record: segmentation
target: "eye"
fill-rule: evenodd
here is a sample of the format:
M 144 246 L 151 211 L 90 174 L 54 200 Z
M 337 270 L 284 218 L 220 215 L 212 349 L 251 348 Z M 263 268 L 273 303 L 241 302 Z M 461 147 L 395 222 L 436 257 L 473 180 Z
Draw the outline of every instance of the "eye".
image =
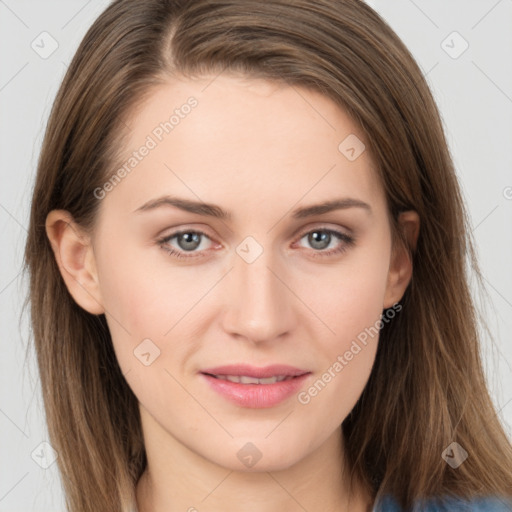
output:
M 319 256 L 324 257 L 342 253 L 355 243 L 354 238 L 344 233 L 330 229 L 319 228 L 309 231 L 301 236 L 300 240 L 306 239 L 307 243 L 314 249 L 312 256 L 317 257 Z
M 209 248 L 202 246 L 205 239 L 211 242 L 211 238 L 205 233 L 201 231 L 191 230 L 181 230 L 158 240 L 158 245 L 173 257 L 180 258 L 193 258 L 206 256 L 205 253 Z M 353 245 L 355 241 L 353 237 L 339 231 L 325 228 L 320 228 L 309 231 L 303 234 L 299 240 L 307 239 L 307 243 L 313 248 L 312 257 L 326 257 L 343 252 Z M 174 239 L 176 246 L 171 243 Z
M 187 258 L 203 256 L 202 251 L 203 253 L 206 249 L 201 246 L 204 239 L 211 240 L 203 231 L 183 230 L 175 233 L 158 240 L 158 243 L 164 250 L 173 256 L 179 258 Z M 176 238 L 177 247 L 176 247 L 169 243 Z M 201 247 L 201 250 L 195 250 Z

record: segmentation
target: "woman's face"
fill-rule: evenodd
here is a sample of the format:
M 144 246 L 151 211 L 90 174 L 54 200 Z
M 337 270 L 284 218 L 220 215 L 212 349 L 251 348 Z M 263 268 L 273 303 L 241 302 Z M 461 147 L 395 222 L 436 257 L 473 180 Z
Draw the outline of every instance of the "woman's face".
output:
M 223 75 L 190 81 L 176 81 L 155 91 L 127 121 L 129 132 L 120 166 L 111 171 L 117 176 L 95 193 L 101 206 L 89 261 L 92 278 L 88 294 L 98 301 L 97 313 L 105 312 L 120 367 L 140 403 L 145 435 L 163 451 L 167 445 L 179 446 L 224 467 L 241 470 L 268 470 L 288 467 L 331 440 L 358 399 L 368 379 L 376 353 L 380 313 L 400 299 L 408 282 L 408 259 L 393 255 L 384 193 L 358 127 L 328 98 L 306 89 Z

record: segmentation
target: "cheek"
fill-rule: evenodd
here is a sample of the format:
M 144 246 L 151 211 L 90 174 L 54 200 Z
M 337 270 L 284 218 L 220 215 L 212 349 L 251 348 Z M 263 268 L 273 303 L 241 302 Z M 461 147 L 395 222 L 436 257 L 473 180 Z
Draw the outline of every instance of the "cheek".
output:
M 315 337 L 322 364 L 319 368 L 316 380 L 298 397 L 300 403 L 311 410 L 331 410 L 326 429 L 332 428 L 350 412 L 364 388 L 371 372 L 378 344 L 380 321 L 387 282 L 388 260 L 387 246 L 382 244 L 379 251 L 360 251 L 355 258 L 349 258 L 334 272 L 330 270 L 328 274 L 317 276 L 315 286 L 311 286 L 307 296 L 310 304 L 325 325 L 320 327 Z
M 347 350 L 351 341 L 368 328 L 374 325 L 382 314 L 388 276 L 389 248 L 384 244 L 373 244 L 366 250 L 355 251 L 341 263 L 335 267 L 323 269 L 302 288 L 302 296 L 307 297 L 308 303 L 328 329 L 324 329 L 326 334 L 320 338 L 325 340 L 325 349 L 331 355 L 340 350 Z
M 104 305 L 111 317 L 119 322 L 125 330 L 136 335 L 160 337 L 172 328 L 178 319 L 184 316 L 191 305 L 199 299 L 208 289 L 208 281 L 199 279 L 192 266 L 186 267 L 179 267 L 167 260 L 165 251 L 155 246 L 144 247 L 120 245 L 113 241 L 105 240 L 99 251 L 99 259 L 98 271 Z
M 141 363 L 135 359 L 137 348 L 143 341 L 150 350 L 153 345 L 145 340 L 151 340 L 155 346 L 152 350 L 154 354 L 163 349 L 164 341 L 171 336 L 166 336 L 185 315 L 191 304 L 197 301 L 199 291 L 187 274 L 177 269 L 173 272 L 163 272 L 161 262 L 165 262 L 165 253 L 159 254 L 158 248 L 142 248 L 121 246 L 112 239 L 105 239 L 99 246 L 97 267 L 101 288 L 101 292 L 107 320 L 118 359 L 123 370 L 128 370 L 136 363 Z M 148 253 L 154 253 L 159 262 L 159 266 L 148 257 Z
M 192 311 L 187 313 L 205 291 L 204 287 L 190 286 L 190 280 L 177 270 L 171 274 L 163 275 L 162 269 L 141 264 L 143 257 L 130 259 L 126 258 L 118 265 L 105 267 L 101 276 L 102 292 L 106 308 L 108 312 L 106 316 L 117 361 L 128 384 L 141 404 L 161 404 L 164 411 L 170 392 L 174 396 L 173 409 L 178 417 L 186 412 L 181 410 L 182 403 L 187 404 L 186 399 L 176 399 L 180 394 L 180 386 L 173 380 L 172 375 L 181 380 L 175 368 L 177 364 L 187 359 L 197 342 L 190 334 L 194 329 L 193 323 L 197 322 Z

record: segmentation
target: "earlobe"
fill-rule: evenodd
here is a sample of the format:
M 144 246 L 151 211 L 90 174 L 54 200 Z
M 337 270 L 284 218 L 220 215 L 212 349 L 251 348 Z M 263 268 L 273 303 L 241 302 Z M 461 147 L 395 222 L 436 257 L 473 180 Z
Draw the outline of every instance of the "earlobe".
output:
M 68 290 L 77 304 L 90 313 L 98 315 L 105 312 L 102 302 L 93 249 L 89 238 L 74 221 L 70 213 L 64 210 L 53 210 L 48 215 L 46 221 L 46 232 L 52 247 L 59 270 Z
M 384 308 L 388 308 L 397 302 L 401 300 L 412 277 L 413 268 L 412 261 L 411 252 L 415 250 L 419 234 L 420 224 L 420 220 L 416 211 L 407 211 L 399 214 L 398 221 L 398 225 L 403 235 L 403 239 L 404 243 L 399 242 L 393 247 L 384 302 Z

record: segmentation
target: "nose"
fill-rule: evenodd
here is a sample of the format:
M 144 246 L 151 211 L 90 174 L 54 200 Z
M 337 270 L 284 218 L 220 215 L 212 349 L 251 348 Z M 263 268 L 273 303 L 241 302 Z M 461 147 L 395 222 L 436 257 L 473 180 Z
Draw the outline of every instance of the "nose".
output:
M 225 288 L 226 298 L 225 304 L 226 308 L 223 318 L 223 328 L 228 334 L 254 343 L 271 342 L 291 331 L 293 326 L 297 324 L 295 309 L 297 301 L 289 287 L 290 275 L 289 271 L 273 257 L 270 250 L 266 250 L 254 261 L 249 263 L 237 255 L 235 257 L 234 267 L 226 278 Z

